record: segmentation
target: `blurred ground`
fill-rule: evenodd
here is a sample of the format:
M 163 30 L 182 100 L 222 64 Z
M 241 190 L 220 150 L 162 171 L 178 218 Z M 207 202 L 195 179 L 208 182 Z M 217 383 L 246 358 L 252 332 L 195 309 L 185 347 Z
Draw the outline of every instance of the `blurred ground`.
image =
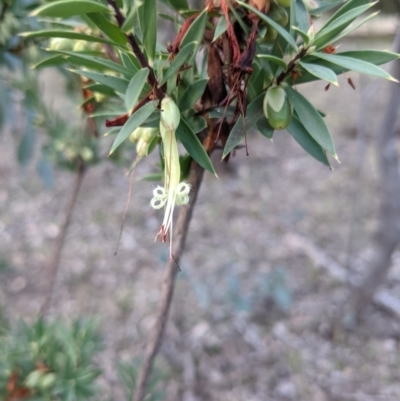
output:
M 225 167 L 215 157 L 220 179 L 207 174 L 195 211 L 177 284 L 171 320 L 158 362 L 158 371 L 166 376 L 166 400 L 191 399 L 222 401 L 356 401 L 400 400 L 400 321 L 373 306 L 368 307 L 360 324 L 351 332 L 331 328 L 347 295 L 347 289 L 309 259 L 288 246 L 287 235 L 294 232 L 300 234 L 352 273 L 362 276 L 373 251 L 372 236 L 376 227 L 379 196 L 373 139 L 378 135 L 386 98 L 386 84 L 351 74 L 358 91 L 353 91 L 342 76 L 339 87 L 325 92 L 323 83 L 299 87 L 318 108 L 328 112 L 327 122 L 334 136 L 341 164 L 332 161 L 334 172 L 310 158 L 285 131 L 276 133 L 273 142 L 255 134 L 249 135 L 249 158 L 240 150 Z M 106 372 L 105 388 L 120 401 L 120 387 L 115 370 L 116 362 L 140 355 L 153 322 L 168 248 L 152 241 L 163 216 L 149 207 L 153 183 L 137 181 L 118 256 L 114 254 L 129 183 L 123 171 L 107 163 L 90 170 L 86 177 L 64 250 L 53 314 L 70 318 L 78 316 L 101 316 L 106 349 L 98 360 Z M 73 179 L 69 173 L 57 172 L 55 190 L 46 190 L 34 170 L 21 171 L 14 154 L 15 144 L 11 134 L 7 132 L 0 136 L 0 301 L 9 317 L 31 319 L 38 314 L 46 284 L 45 268 Z M 386 284 L 387 291 L 400 298 L 400 253 L 397 253 L 391 275 Z M 368 39 L 344 44 L 341 49 L 372 47 L 382 49 L 390 48 L 392 37 L 380 41 Z M 149 163 L 141 163 L 136 176 L 150 172 Z M 53 92 L 49 97 L 66 108 L 58 94 Z

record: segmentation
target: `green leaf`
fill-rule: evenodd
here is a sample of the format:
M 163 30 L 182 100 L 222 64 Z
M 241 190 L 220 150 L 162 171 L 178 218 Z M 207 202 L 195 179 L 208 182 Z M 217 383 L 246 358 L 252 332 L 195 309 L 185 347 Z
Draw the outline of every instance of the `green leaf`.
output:
M 319 49 L 324 47 L 331 43 L 334 38 L 356 19 L 360 15 L 366 11 L 376 3 L 371 3 L 366 5 L 358 7 L 349 11 L 341 16 L 341 17 L 329 23 L 325 24 L 323 28 L 316 34 L 313 44 L 315 46 Z
M 330 39 L 329 43 L 334 43 L 348 35 L 352 32 L 356 30 L 365 23 L 379 14 L 379 11 L 376 12 L 371 14 L 365 18 L 359 21 L 356 22 L 358 23 L 353 23 L 334 37 Z
M 334 13 L 330 19 L 326 22 L 325 26 L 329 25 L 330 24 L 348 12 L 358 7 L 363 6 L 370 3 L 372 1 L 370 0 L 348 0 L 350 1 L 341 2 L 342 4 L 345 3 L 341 8 Z
M 115 46 L 120 46 L 120 44 L 113 42 L 109 40 L 94 36 L 89 35 L 67 30 L 40 30 L 42 31 L 29 32 L 25 32 L 18 35 L 25 38 L 35 38 L 39 37 L 44 38 L 65 38 L 77 40 L 81 40 L 91 42 L 95 42 L 109 44 Z
M 181 98 L 179 102 L 179 108 L 182 113 L 187 110 L 188 110 L 200 99 L 204 92 L 208 82 L 208 79 L 201 79 L 194 82 L 187 87 Z
M 106 59 L 98 57 L 92 56 L 87 55 L 80 53 L 65 51 L 57 51 L 57 53 L 68 56 L 67 60 L 74 64 L 80 65 L 89 68 L 103 71 L 104 70 L 111 70 L 122 74 L 128 79 L 132 78 L 135 72 L 130 70 L 122 65 Z
M 266 54 L 260 54 L 256 57 L 260 58 L 265 59 L 276 64 L 277 65 L 285 71 L 286 71 L 287 67 L 287 66 L 286 62 L 282 59 L 281 58 Z
M 102 14 L 98 13 L 89 13 L 87 16 L 103 33 L 116 43 L 120 43 L 124 45 L 128 42 L 127 38 L 123 31 L 117 26 L 114 24 Z
M 176 10 L 180 11 L 181 10 L 185 10 L 189 9 L 189 7 L 187 1 L 188 0 L 167 0 L 170 5 Z
M 197 46 L 197 42 L 192 42 L 183 47 L 176 56 L 170 66 L 167 70 L 159 84 L 159 89 L 163 85 L 173 76 L 178 73 L 179 70 L 188 59 L 190 59 L 192 54 Z
M 79 70 L 69 70 L 75 73 L 86 77 L 96 82 L 100 83 L 109 87 L 120 93 L 125 94 L 127 88 L 129 84 L 128 80 L 105 74 L 98 73 L 89 71 Z
M 197 134 L 206 129 L 207 127 L 207 123 L 205 119 L 203 117 L 189 114 L 190 115 L 188 115 L 184 117 L 186 121 L 191 128 L 194 133 Z
M 312 54 L 312 55 L 321 59 L 340 66 L 349 70 L 361 73 L 380 78 L 387 79 L 391 81 L 398 82 L 398 81 L 385 71 L 371 63 L 357 59 L 340 55 L 336 55 L 316 52 Z
M 258 11 L 258 10 L 251 6 L 239 0 L 235 0 L 237 3 L 251 11 L 259 17 L 267 24 L 273 27 L 278 33 L 293 49 L 297 51 L 298 48 L 292 36 L 282 27 L 266 15 Z
M 125 99 L 125 104 L 128 111 L 131 111 L 136 104 L 141 93 L 145 85 L 149 72 L 149 68 L 144 68 L 137 72 L 130 82 L 126 92 Z
M 207 153 L 202 145 L 200 141 L 194 133 L 189 125 L 184 118 L 181 118 L 180 124 L 176 132 L 177 137 L 181 142 L 187 151 L 194 160 L 202 167 L 206 170 L 217 176 L 211 161 Z
M 232 129 L 230 133 L 224 148 L 222 159 L 223 159 L 244 139 L 246 132 L 248 132 L 255 126 L 257 122 L 263 114 L 263 101 L 266 93 L 263 93 L 258 96 L 251 102 L 247 108 L 245 122 L 242 116 L 239 117 Z
M 77 15 L 100 12 L 105 13 L 109 13 L 110 11 L 108 7 L 98 2 L 90 0 L 59 0 L 48 3 L 34 10 L 31 15 L 34 16 L 52 17 L 61 18 L 68 18 Z
M 397 59 L 400 57 L 396 54 L 391 52 L 386 51 L 366 50 L 359 50 L 355 51 L 352 51 L 340 53 L 335 54 L 338 56 L 343 56 L 365 61 L 369 62 L 375 65 L 380 65 Z M 306 56 L 301 60 L 322 66 L 331 69 L 337 76 L 345 72 L 349 71 L 349 69 L 340 66 L 317 58 L 312 56 Z M 295 82 L 297 84 L 308 83 L 316 80 L 317 78 L 305 71 L 298 77 Z
M 157 38 L 157 17 L 156 0 L 145 0 L 139 9 L 140 20 L 140 24 L 141 30 L 143 34 L 143 43 L 149 63 L 152 67 L 155 55 Z
M 294 8 L 295 8 L 295 18 L 297 25 L 297 27 L 303 31 L 303 32 L 307 32 L 310 26 L 310 20 L 309 15 L 304 5 L 304 4 L 303 0 L 295 0 Z
M 327 151 L 337 160 L 337 156 L 331 135 L 323 119 L 316 109 L 312 106 L 306 98 L 292 88 L 287 86 L 285 89 L 301 122 L 309 133 L 322 148 Z
M 293 115 L 291 122 L 287 128 L 287 130 L 304 150 L 317 160 L 326 165 L 330 167 L 329 161 L 323 149 L 313 138 L 309 133 L 301 122 Z
M 299 35 L 303 41 L 305 45 L 309 45 L 310 39 L 306 32 L 302 31 L 301 29 L 296 27 L 292 27 L 293 31 Z
M 141 5 L 140 0 L 134 0 L 134 2 L 128 13 L 124 22 L 121 28 L 122 32 L 128 32 L 133 29 L 135 21 L 136 15 L 140 6 Z
M 118 134 L 110 150 L 109 155 L 111 155 L 130 135 L 133 131 L 146 121 L 146 120 L 155 110 L 155 106 L 151 100 L 143 106 L 134 113 L 131 116 L 124 125 Z
M 332 85 L 338 86 L 337 76 L 336 75 L 331 69 L 321 66 L 314 64 L 303 62 L 299 62 L 300 66 L 311 74 L 320 79 L 328 82 L 334 84 Z
M 266 116 L 262 116 L 257 122 L 256 126 L 259 132 L 264 136 L 272 140 L 274 132 L 274 130 L 270 125 L 265 117 Z
M 188 44 L 194 42 L 198 43 L 198 47 L 201 43 L 204 35 L 204 33 L 207 17 L 207 13 L 205 9 L 193 22 L 190 26 L 182 40 L 180 46 L 182 48 Z
M 349 57 L 355 59 L 362 60 L 371 63 L 375 65 L 379 65 L 384 64 L 391 61 L 398 60 L 400 56 L 399 54 L 388 51 L 370 50 L 356 50 L 352 51 L 348 51 L 335 54 L 339 56 Z
M 213 40 L 212 42 L 216 41 L 219 37 L 227 31 L 227 22 L 225 18 L 223 17 L 221 17 L 218 22 L 217 26 L 216 26 L 214 35 Z
M 54 55 L 44 59 L 32 66 L 33 69 L 39 69 L 48 67 L 52 67 L 60 65 L 66 62 L 66 60 L 61 56 L 63 55 Z

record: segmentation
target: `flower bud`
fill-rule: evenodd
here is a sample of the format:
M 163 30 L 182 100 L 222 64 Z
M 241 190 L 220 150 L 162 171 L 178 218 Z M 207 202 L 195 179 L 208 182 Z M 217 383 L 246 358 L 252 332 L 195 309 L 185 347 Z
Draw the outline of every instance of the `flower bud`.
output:
M 269 43 L 273 42 L 277 39 L 278 35 L 278 33 L 273 27 L 269 26 L 268 25 L 267 31 L 265 37 L 264 37 L 266 42 Z
M 148 152 L 150 143 L 145 141 L 143 137 L 141 137 L 138 141 L 136 145 L 136 151 L 138 156 L 140 157 L 144 157 L 148 155 Z
M 290 123 L 292 116 L 293 109 L 290 101 L 286 94 L 285 90 L 280 86 L 276 86 L 268 89 L 265 96 L 263 106 L 264 114 L 268 121 L 271 126 L 272 127 L 277 130 L 281 130 L 287 127 Z
M 142 133 L 141 137 L 145 142 L 149 143 L 153 142 L 151 141 L 156 137 L 159 132 L 159 128 L 144 127 L 143 129 L 142 127 Z
M 311 11 L 318 8 L 319 6 L 318 2 L 315 0 L 303 0 L 303 2 L 305 6 L 308 11 Z
M 141 137 L 142 137 L 142 133 L 143 129 L 142 127 L 139 127 L 135 129 L 129 137 L 129 140 L 134 143 L 138 142 Z
M 41 370 L 37 370 L 39 369 L 32 371 L 27 377 L 25 381 L 25 385 L 29 388 L 33 388 L 38 387 L 39 383 L 41 380 L 44 374 L 45 373 Z
M 280 25 L 284 27 L 288 24 L 289 20 L 288 14 L 286 10 L 281 6 L 277 5 L 273 5 L 273 6 L 268 14 L 269 17 Z
M 292 0 L 281 0 L 277 0 L 277 3 L 281 6 L 287 8 L 291 6 L 291 4 Z M 293 0 L 294 1 L 296 0 Z
M 55 384 L 56 380 L 56 375 L 53 373 L 47 373 L 40 379 L 39 386 L 43 389 L 47 389 L 51 387 Z
M 180 112 L 178 107 L 175 103 L 171 97 L 165 97 L 161 102 L 161 112 L 160 121 L 163 126 L 169 131 L 176 131 L 179 125 L 180 121 Z

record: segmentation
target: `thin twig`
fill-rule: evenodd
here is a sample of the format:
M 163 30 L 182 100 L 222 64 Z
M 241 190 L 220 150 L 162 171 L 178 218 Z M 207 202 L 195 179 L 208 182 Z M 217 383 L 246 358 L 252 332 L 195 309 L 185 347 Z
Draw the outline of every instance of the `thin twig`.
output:
M 0 16 L 0 21 L 3 21 L 7 10 L 9 8 L 9 4 L 8 3 L 4 3 L 4 4 L 1 11 Z
M 80 164 L 76 173 L 74 185 L 70 193 L 70 197 L 65 209 L 64 220 L 61 226 L 60 231 L 57 237 L 54 251 L 49 263 L 47 276 L 48 278 L 48 288 L 46 292 L 45 299 L 40 312 L 41 316 L 46 316 L 48 313 L 52 305 L 55 286 L 58 271 L 60 263 L 61 254 L 65 241 L 66 235 L 71 219 L 82 183 L 86 169 L 83 163 Z
M 188 229 L 201 183 L 204 171 L 205 170 L 193 161 L 190 169 L 189 182 L 192 188 L 190 195 L 190 201 L 188 207 L 181 207 L 174 234 L 175 239 L 173 253 L 175 261 L 168 262 L 166 271 L 164 276 L 161 293 L 155 325 L 151 336 L 146 348 L 144 359 L 136 384 L 136 389 L 133 401 L 142 401 L 146 394 L 146 387 L 150 375 L 153 362 L 156 356 L 162 340 L 169 313 L 174 290 L 174 286 L 175 278 L 179 270 L 178 265 L 182 254 L 184 250 Z
M 133 34 L 125 34 L 128 40 L 134 54 L 142 67 L 143 68 L 149 68 L 148 82 L 154 90 L 154 93 L 159 100 L 165 97 L 164 91 L 158 88 L 158 82 L 153 69 L 149 64 L 147 59 L 142 51 L 139 46 Z M 109 5 L 113 8 L 115 13 L 115 17 L 120 28 L 121 28 L 125 21 L 125 18 L 122 14 L 120 9 L 115 0 L 107 0 Z

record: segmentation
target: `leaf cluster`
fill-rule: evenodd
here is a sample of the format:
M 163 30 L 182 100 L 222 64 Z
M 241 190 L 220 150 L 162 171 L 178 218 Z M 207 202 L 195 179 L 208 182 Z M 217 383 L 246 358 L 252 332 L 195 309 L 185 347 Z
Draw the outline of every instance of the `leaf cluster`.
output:
M 0 393 L 3 399 L 24 394 L 24 398 L 37 401 L 48 401 L 59 400 L 66 401 L 90 399 L 95 393 L 97 388 L 95 381 L 101 372 L 93 362 L 94 355 L 101 349 L 101 342 L 97 332 L 98 323 L 94 321 L 74 321 L 70 328 L 60 321 L 49 323 L 40 319 L 31 325 L 21 322 L 14 333 L 8 333 L 1 338 L 0 379 Z
M 322 163 L 329 165 L 328 153 L 337 158 L 332 137 L 321 113 L 302 95 L 294 89 L 294 85 L 319 80 L 338 86 L 337 76 L 345 72 L 354 71 L 385 79 L 393 79 L 379 65 L 397 59 L 398 55 L 389 52 L 366 50 L 336 53 L 335 44 L 376 14 L 364 15 L 375 3 L 370 0 L 359 0 L 320 2 L 320 7 L 308 12 L 302 0 L 292 0 L 290 8 L 284 9 L 274 0 L 269 1 L 271 8 L 267 13 L 239 0 L 233 3 L 221 1 L 219 6 L 209 6 L 202 10 L 190 10 L 186 0 L 167 0 L 160 2 L 169 8 L 165 13 L 160 12 L 156 0 L 130 2 L 121 0 L 104 2 L 93 0 L 57 0 L 36 9 L 33 15 L 50 20 L 50 29 L 25 33 L 25 38 L 61 38 L 63 42 L 50 47 L 51 56 L 41 63 L 46 66 L 66 63 L 72 66 L 71 71 L 87 79 L 90 90 L 108 97 L 122 100 L 120 111 L 127 115 L 122 124 L 111 125 L 110 135 L 116 135 L 110 155 L 140 126 L 158 126 L 159 120 L 158 99 L 167 94 L 173 98 L 180 107 L 182 118 L 177 134 L 188 154 L 207 170 L 215 172 L 206 152 L 219 142 L 224 148 L 223 157 L 227 157 L 240 143 L 251 129 L 255 129 L 268 138 L 273 138 L 274 130 L 265 117 L 262 104 L 266 89 L 272 85 L 283 85 L 293 108 L 293 118 L 287 129 L 293 137 L 309 154 Z M 173 43 L 166 48 L 159 35 L 157 24 L 159 17 L 174 22 L 180 29 Z M 317 33 L 310 24 L 310 17 L 339 7 Z M 236 41 L 240 58 L 224 53 L 225 46 L 234 46 Z M 212 67 L 211 48 L 216 49 L 221 64 L 217 69 Z M 226 93 L 225 98 L 212 99 L 212 95 L 219 90 Z M 199 64 L 195 62 L 201 53 L 204 61 Z M 215 87 L 216 79 L 221 80 L 223 86 Z M 217 117 L 213 117 L 219 108 L 224 111 Z M 96 50 L 90 43 L 98 43 Z M 77 43 L 83 43 L 78 52 Z M 199 53 L 205 46 L 206 52 Z M 110 111 L 110 118 L 116 114 Z M 256 34 L 251 33 L 256 26 Z

